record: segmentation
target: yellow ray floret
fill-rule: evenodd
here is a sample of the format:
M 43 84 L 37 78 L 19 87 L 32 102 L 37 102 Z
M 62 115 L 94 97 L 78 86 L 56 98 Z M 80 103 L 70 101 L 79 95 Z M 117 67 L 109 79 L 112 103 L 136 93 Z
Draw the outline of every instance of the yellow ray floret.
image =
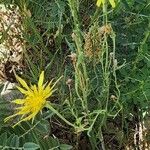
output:
M 41 111 L 46 104 L 46 99 L 51 96 L 54 91 L 54 87 L 56 83 L 52 86 L 51 87 L 52 80 L 51 82 L 47 84 L 43 84 L 44 80 L 44 71 L 42 71 L 39 78 L 38 85 L 32 85 L 29 87 L 25 81 L 23 79 L 16 75 L 16 78 L 21 85 L 22 87 L 17 86 L 18 90 L 25 95 L 23 99 L 17 99 L 13 101 L 12 102 L 16 104 L 17 107 L 15 108 L 16 110 L 15 114 L 12 115 L 6 118 L 5 117 L 5 121 L 7 121 L 12 118 L 18 116 L 20 117 L 20 121 L 19 122 L 15 124 L 15 126 L 20 123 L 20 122 L 25 121 L 32 119 L 34 120 L 34 118 L 37 114 L 40 110 Z
M 99 7 L 102 5 L 100 4 L 104 4 L 106 0 L 97 0 L 96 6 L 97 5 Z M 115 1 L 116 0 L 109 0 L 110 3 L 113 8 L 116 6 Z

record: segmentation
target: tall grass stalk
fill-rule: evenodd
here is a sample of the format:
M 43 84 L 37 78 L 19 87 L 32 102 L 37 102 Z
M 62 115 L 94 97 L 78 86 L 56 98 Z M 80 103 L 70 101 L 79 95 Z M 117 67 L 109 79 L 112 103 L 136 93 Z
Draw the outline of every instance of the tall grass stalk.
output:
M 87 130 L 91 144 L 93 150 L 98 146 L 92 144 L 94 143 L 96 144 L 96 139 L 97 139 L 92 130 L 96 122 L 98 122 L 99 126 L 98 128 L 99 138 L 101 142 L 101 146 L 103 150 L 105 150 L 105 145 L 102 131 L 102 127 L 105 122 L 107 118 L 108 113 L 108 106 L 110 97 L 110 93 L 109 88 L 110 90 L 110 85 L 111 75 L 110 77 L 111 72 L 113 72 L 114 80 L 116 88 L 118 92 L 117 98 L 119 99 L 119 88 L 117 82 L 116 74 L 115 61 L 116 61 L 115 56 L 115 35 L 112 29 L 112 32 L 111 30 L 113 45 L 113 50 L 112 52 L 113 58 L 110 58 L 110 55 L 108 41 L 108 36 L 105 32 L 104 35 L 104 39 L 102 42 L 102 52 L 101 56 L 99 56 L 100 60 L 99 60 L 101 65 L 102 71 L 103 82 L 102 89 L 102 97 L 105 105 L 100 107 L 98 110 L 92 110 L 94 111 L 90 113 L 88 105 L 88 96 L 90 92 L 90 84 L 87 69 L 86 59 L 85 58 L 84 53 L 82 31 L 78 15 L 79 11 L 79 1 L 77 0 L 68 0 L 69 5 L 73 19 L 74 28 L 73 33 L 73 39 L 75 43 L 76 47 L 76 62 L 74 63 L 75 75 L 75 90 L 77 95 L 81 102 L 83 111 L 86 117 L 88 123 L 87 123 L 89 127 L 86 128 L 84 124 L 81 119 L 80 123 L 81 129 L 79 126 L 78 130 L 80 130 L 80 132 Z M 102 7 L 103 13 L 103 27 L 107 27 L 108 26 L 107 7 L 107 2 L 106 0 Z M 97 10 L 102 8 L 98 8 L 95 13 L 96 14 L 94 20 L 95 22 L 91 23 L 93 24 L 97 24 L 96 21 L 97 23 L 99 17 L 96 13 L 101 11 Z M 92 114 L 96 111 L 96 115 L 92 118 Z M 113 71 L 111 71 L 111 67 L 113 64 Z M 98 119 L 101 115 L 102 117 L 103 118 L 99 119 Z
M 83 41 L 82 34 L 80 26 L 80 22 L 78 18 L 79 5 L 79 1 L 77 0 L 68 0 L 68 1 L 70 8 L 73 19 L 74 29 L 73 33 L 74 35 L 73 37 L 75 42 L 76 48 L 76 62 L 74 66 L 75 72 L 75 87 L 76 93 L 82 104 L 82 107 L 84 112 L 88 117 L 88 107 L 87 98 L 89 90 L 89 84 L 86 66 L 85 63 L 84 55 L 83 50 Z

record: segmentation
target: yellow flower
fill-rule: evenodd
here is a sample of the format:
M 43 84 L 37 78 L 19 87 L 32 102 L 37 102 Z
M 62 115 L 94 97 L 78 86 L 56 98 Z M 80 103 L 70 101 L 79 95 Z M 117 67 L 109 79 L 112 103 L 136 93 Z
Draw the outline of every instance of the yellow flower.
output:
M 96 6 L 97 5 L 99 8 L 100 6 L 100 5 L 105 3 L 105 0 L 97 0 Z M 109 0 L 110 3 L 113 8 L 116 6 L 115 1 L 116 0 Z
M 42 71 L 39 78 L 38 85 L 32 85 L 29 87 L 25 81 L 23 79 L 16 75 L 16 79 L 19 81 L 22 86 L 22 87 L 17 86 L 18 90 L 25 95 L 23 99 L 17 99 L 11 102 L 17 104 L 16 113 L 6 118 L 5 117 L 5 121 L 7 121 L 12 118 L 18 116 L 20 116 L 20 121 L 13 126 L 15 126 L 19 124 L 20 122 L 25 121 L 32 119 L 34 120 L 35 116 L 39 113 L 37 112 L 41 111 L 46 104 L 46 99 L 52 95 L 52 94 L 55 90 L 53 89 L 56 83 L 52 86 L 51 87 L 51 82 L 47 84 L 43 84 L 44 80 L 44 71 Z

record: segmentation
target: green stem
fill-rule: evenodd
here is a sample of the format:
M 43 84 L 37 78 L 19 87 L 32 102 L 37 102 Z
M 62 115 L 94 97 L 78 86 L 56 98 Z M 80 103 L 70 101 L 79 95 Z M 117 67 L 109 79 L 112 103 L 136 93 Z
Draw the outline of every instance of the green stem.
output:
M 76 93 L 79 98 L 81 101 L 83 109 L 86 113 L 87 114 L 88 114 L 88 110 L 87 93 L 89 87 L 88 79 L 87 70 L 84 57 L 83 40 L 81 29 L 81 27 L 78 15 L 79 9 L 79 1 L 77 0 L 68 0 L 68 1 L 70 8 L 73 20 L 74 26 L 74 30 L 75 36 L 74 40 L 75 40 L 76 47 L 77 61 L 75 67 L 75 84 L 76 82 L 75 87 Z
M 45 107 L 47 107 L 49 109 L 61 119 L 67 124 L 70 126 L 72 126 L 72 127 L 76 128 L 75 125 L 71 123 L 62 116 L 57 110 L 52 107 L 51 103 L 47 102 Z

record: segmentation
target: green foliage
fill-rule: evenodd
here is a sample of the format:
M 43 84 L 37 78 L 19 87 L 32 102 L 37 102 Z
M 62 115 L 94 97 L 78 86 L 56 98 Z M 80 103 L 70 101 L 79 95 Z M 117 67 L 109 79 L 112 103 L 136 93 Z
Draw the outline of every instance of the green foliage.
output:
M 83 134 L 89 147 L 92 150 L 109 148 L 114 149 L 125 148 L 125 142 L 128 130 L 128 126 L 131 122 L 136 124 L 137 118 L 141 121 L 145 117 L 149 116 L 150 104 L 150 54 L 149 50 L 150 44 L 150 4 L 148 0 L 120 0 L 113 11 L 110 6 L 99 8 L 95 7 L 95 1 L 87 0 L 80 1 L 78 0 L 26 0 L 16 0 L 14 1 L 7 1 L 7 4 L 13 3 L 19 7 L 23 19 L 22 23 L 23 27 L 23 37 L 26 42 L 24 54 L 25 62 L 24 77 L 31 82 L 36 83 L 41 70 L 45 70 L 46 74 L 46 80 L 53 78 L 58 78 L 63 75 L 63 79 L 57 84 L 58 88 L 51 100 L 54 108 L 53 113 L 44 109 L 44 114 L 38 116 L 33 124 L 26 122 L 12 129 L 9 125 L 4 124 L 3 120 L 8 114 L 8 102 L 0 100 L 0 116 L 2 120 L 0 123 L 1 132 L 0 139 L 0 146 L 4 149 L 24 149 L 29 150 L 40 149 L 44 150 L 51 149 L 56 149 L 67 150 L 79 147 Z M 67 122 L 66 130 L 75 136 L 75 141 L 69 143 L 59 142 L 62 140 L 54 136 L 58 134 L 52 132 L 51 125 L 55 120 L 59 127 L 63 129 Z M 107 139 L 107 133 L 114 136 L 114 138 L 119 144 L 115 147 L 109 147 L 105 142 Z M 110 127 L 111 122 L 113 125 Z
M 50 117 L 50 113 L 48 111 L 41 116 L 40 115 L 38 119 L 41 121 L 35 121 L 34 124 L 30 124 L 29 122 L 23 123 L 21 125 L 14 128 L 8 127 L 3 127 L 1 128 L 0 141 L 0 148 L 5 149 L 15 149 L 21 150 L 25 149 L 27 150 L 31 150 L 42 149 L 40 150 L 53 149 L 69 150 L 73 147 L 72 146 L 65 144 L 61 144 L 57 138 L 55 137 L 48 136 L 51 130 L 50 127 L 49 123 L 45 119 Z M 44 117 L 44 119 L 41 118 Z
M 10 114 L 7 112 L 10 112 L 10 106 L 9 102 L 3 99 L 2 98 L 1 96 L 0 99 L 0 119 L 1 117 L 0 124 L 0 130 L 4 125 L 5 127 L 4 118 L 8 116 Z

